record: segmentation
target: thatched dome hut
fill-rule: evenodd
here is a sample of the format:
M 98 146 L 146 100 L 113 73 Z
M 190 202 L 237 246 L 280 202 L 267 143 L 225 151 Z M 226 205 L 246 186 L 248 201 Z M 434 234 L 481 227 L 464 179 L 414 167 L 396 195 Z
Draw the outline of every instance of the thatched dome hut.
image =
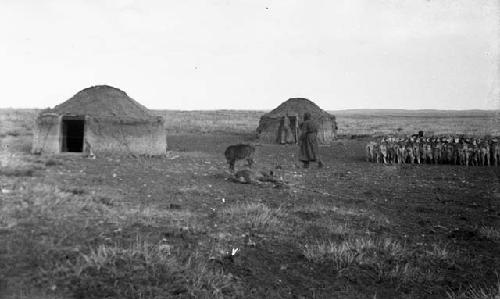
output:
M 322 144 L 329 144 L 335 138 L 337 130 L 337 125 L 335 117 L 323 110 L 310 100 L 303 98 L 291 98 L 273 110 L 260 118 L 259 125 L 257 132 L 261 141 L 267 143 L 296 143 L 299 135 L 299 125 L 303 120 L 303 116 L 305 112 L 309 112 L 314 120 L 318 122 L 320 129 L 318 133 L 318 141 Z M 284 129 L 289 125 L 291 134 L 289 133 L 284 134 Z
M 32 152 L 37 153 L 86 152 L 100 153 L 105 152 L 112 153 L 157 155 L 166 153 L 166 135 L 163 118 L 151 114 L 148 109 L 131 98 L 122 90 L 105 85 L 101 85 L 84 89 L 65 102 L 50 109 L 43 110 L 38 116 L 36 121 Z

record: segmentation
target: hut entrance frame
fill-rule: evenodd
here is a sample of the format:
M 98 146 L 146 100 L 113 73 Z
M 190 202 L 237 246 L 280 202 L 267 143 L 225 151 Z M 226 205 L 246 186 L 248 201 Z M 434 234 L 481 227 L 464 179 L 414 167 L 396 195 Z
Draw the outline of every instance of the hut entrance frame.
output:
M 60 152 L 83 152 L 84 147 L 85 129 L 85 116 L 63 116 L 61 120 L 61 138 L 60 143 L 61 147 Z
M 296 115 L 289 115 L 288 117 L 290 122 L 290 126 L 295 144 L 299 143 L 298 142 L 298 116 Z
M 278 132 L 278 142 L 281 144 L 298 144 L 298 124 L 299 120 L 297 115 L 287 115 L 282 117 L 281 116 Z

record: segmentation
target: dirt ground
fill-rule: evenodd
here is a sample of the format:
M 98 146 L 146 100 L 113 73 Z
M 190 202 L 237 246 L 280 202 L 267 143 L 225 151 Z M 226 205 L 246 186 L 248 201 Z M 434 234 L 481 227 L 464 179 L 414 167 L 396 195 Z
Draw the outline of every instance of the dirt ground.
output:
M 186 284 L 177 282 L 167 290 L 148 288 L 141 298 L 185 297 L 288 298 L 490 298 L 498 294 L 500 261 L 500 167 L 469 167 L 445 165 L 383 165 L 364 162 L 364 146 L 369 139 L 342 139 L 319 149 L 326 167 L 303 170 L 296 162 L 296 146 L 258 145 L 255 169 L 272 171 L 287 184 L 239 184 L 231 181 L 223 154 L 225 147 L 238 142 L 255 142 L 253 136 L 245 134 L 180 134 L 169 136 L 169 152 L 165 158 L 137 158 L 113 156 L 97 156 L 96 160 L 78 156 L 41 157 L 19 154 L 17 158 L 35 165 L 33 173 L 0 176 L 2 187 L 2 228 L 0 232 L 0 285 L 6 298 L 139 298 L 137 293 L 116 293 L 121 279 L 111 275 L 115 291 L 107 289 L 101 266 L 95 268 L 95 282 L 84 281 L 82 272 L 62 275 L 54 269 L 65 263 L 74 267 L 81 256 L 87 257 L 107 244 L 130 244 L 140 237 L 151 244 L 168 243 L 169 255 L 181 260 L 195 251 L 209 271 L 218 271 L 226 280 L 221 284 L 213 282 L 195 284 L 202 292 L 196 293 Z M 98 218 L 94 212 L 86 214 L 85 207 L 72 217 L 62 217 L 23 217 L 22 208 L 16 208 L 17 214 L 9 214 L 8 204 L 29 196 L 24 192 L 36 184 L 55 186 L 73 197 L 96 199 L 105 211 Z M 51 264 L 30 261 L 34 252 L 20 253 L 30 244 L 37 248 L 45 246 L 52 235 L 58 236 L 49 249 L 36 254 L 50 254 Z M 29 242 L 14 248 L 21 236 L 29 236 Z M 61 238 L 56 232 L 62 225 L 67 229 Z M 33 297 L 33 287 L 46 295 Z M 146 283 L 134 279 L 129 285 Z M 246 166 L 240 161 L 236 168 L 241 169 Z M 133 218 L 129 211 L 139 211 Z

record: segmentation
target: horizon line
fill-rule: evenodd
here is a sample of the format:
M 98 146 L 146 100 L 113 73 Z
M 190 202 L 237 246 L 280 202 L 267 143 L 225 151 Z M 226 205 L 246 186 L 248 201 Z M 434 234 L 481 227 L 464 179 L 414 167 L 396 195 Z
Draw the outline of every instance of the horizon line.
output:
M 455 111 L 460 112 L 473 111 L 496 112 L 500 112 L 500 108 L 494 109 L 487 109 L 475 108 L 461 109 L 451 108 L 453 109 L 431 108 L 418 108 L 414 109 L 410 108 L 346 108 L 342 109 L 321 109 L 327 111 L 333 111 L 338 112 L 347 111 L 345 112 L 356 111 Z M 256 111 L 270 111 L 275 108 L 249 109 L 220 108 L 212 109 L 180 109 L 158 108 L 149 108 L 145 107 L 149 110 L 170 111 L 184 111 L 188 112 L 205 111 Z M 48 108 L 26 107 L 22 107 L 18 108 L 14 107 L 0 107 L 0 110 L 43 110 Z

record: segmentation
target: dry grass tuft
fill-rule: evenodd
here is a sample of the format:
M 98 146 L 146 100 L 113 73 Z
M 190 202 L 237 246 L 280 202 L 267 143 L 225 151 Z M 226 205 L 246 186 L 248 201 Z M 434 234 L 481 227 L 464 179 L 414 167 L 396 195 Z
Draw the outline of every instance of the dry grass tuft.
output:
M 35 171 L 35 169 L 15 169 L 3 168 L 5 169 L 0 169 L 0 176 L 15 177 L 30 177 L 34 175 Z
M 303 253 L 308 260 L 317 263 L 331 263 L 335 269 L 341 273 L 345 271 L 346 275 L 359 275 L 360 272 L 369 272 L 371 277 L 375 278 L 376 281 L 393 281 L 399 284 L 408 284 L 419 282 L 431 281 L 436 279 L 436 274 L 426 267 L 426 263 L 435 263 L 434 261 L 444 256 L 448 257 L 448 252 L 444 249 L 436 247 L 429 255 L 417 257 L 416 259 L 413 251 L 397 241 L 389 238 L 379 239 L 375 239 L 364 237 L 350 237 L 352 238 L 339 242 L 329 241 L 303 245 Z
M 45 160 L 45 166 L 58 166 L 63 164 L 62 162 L 56 159 L 50 158 L 49 159 L 48 158 L 46 162 Z
M 364 264 L 369 263 L 378 257 L 378 253 L 381 253 L 385 256 L 396 257 L 403 254 L 403 248 L 400 243 L 391 239 L 376 240 L 369 238 L 361 237 L 357 237 L 343 241 L 339 243 L 330 241 L 304 245 L 303 252 L 306 258 L 315 262 L 320 262 L 331 261 L 335 266 L 336 270 L 340 270 L 349 267 L 352 263 Z
M 312 261 L 319 262 L 323 262 L 328 260 L 333 262 L 336 270 L 340 270 L 348 267 L 353 264 L 359 252 L 351 248 L 350 244 L 343 242 L 339 244 L 332 242 L 325 243 L 309 244 L 304 245 L 303 253 L 307 259 Z
M 496 241 L 500 241 L 500 229 L 493 227 L 482 226 L 479 230 L 479 233 L 483 236 L 491 240 Z
M 447 292 L 448 298 L 451 299 L 496 299 L 500 298 L 500 280 L 495 286 L 491 287 L 476 287 L 470 286 L 465 290 L 457 292 Z
M 0 212 L 0 225 L 4 227 L 12 227 L 22 223 L 27 223 L 41 219 L 57 221 L 70 218 L 77 219 L 84 217 L 89 217 L 92 219 L 98 217 L 110 217 L 118 212 L 110 210 L 108 206 L 96 200 L 93 196 L 89 195 L 76 194 L 69 190 L 62 190 L 56 186 L 44 184 L 37 184 L 18 191 L 17 196 L 8 198 L 4 200 Z
M 36 170 L 42 169 L 40 166 L 25 160 L 26 157 L 6 152 L 2 152 L 0 155 L 0 176 L 15 177 L 30 177 L 34 175 Z
M 249 226 L 252 228 L 265 228 L 270 229 L 282 227 L 283 222 L 279 218 L 284 216 L 284 212 L 280 209 L 272 209 L 261 203 L 245 203 L 241 204 L 236 204 L 222 210 L 222 217 L 227 220 L 236 224 Z
M 382 239 L 360 236 L 358 237 L 349 237 L 345 240 L 311 242 L 302 246 L 302 252 L 309 261 L 316 263 L 330 263 L 335 270 L 339 271 L 339 275 L 345 275 L 353 279 L 362 275 L 366 275 L 378 282 L 386 281 L 394 283 L 400 287 L 408 289 L 434 282 L 446 280 L 446 272 L 437 271 L 435 266 L 440 264 L 440 268 L 451 269 L 461 265 L 461 258 L 459 252 L 451 250 L 447 245 L 437 244 L 432 244 L 427 251 L 420 247 L 410 247 L 390 238 L 382 238 Z
M 455 253 L 451 252 L 447 245 L 445 245 L 433 244 L 431 250 L 427 251 L 427 255 L 432 257 L 438 260 L 445 260 L 452 259 L 455 257 Z
M 222 271 L 211 269 L 201 257 L 195 253 L 184 259 L 163 250 L 159 244 L 152 243 L 137 237 L 136 241 L 128 246 L 118 245 L 107 245 L 101 244 L 78 256 L 74 262 L 61 262 L 45 273 L 53 283 L 56 288 L 68 289 L 74 294 L 84 294 L 85 298 L 150 298 L 179 296 L 202 297 L 222 297 L 236 294 L 238 285 L 233 276 Z
M 120 209 L 120 213 L 117 214 L 115 218 L 123 219 L 121 222 L 125 225 L 139 224 L 152 227 L 161 225 L 162 226 L 169 225 L 178 228 L 188 228 L 195 231 L 203 230 L 204 228 L 202 223 L 199 219 L 199 217 L 190 211 L 179 209 L 161 209 L 151 206 L 146 207 L 132 207 Z
M 23 278 L 19 289 L 29 290 L 28 286 L 41 289 L 39 293 L 55 294 L 53 296 L 40 298 L 57 298 L 56 294 L 71 294 L 67 297 L 90 298 L 155 298 L 176 297 L 211 298 L 234 297 L 239 293 L 239 282 L 230 274 L 225 273 L 220 269 L 214 269 L 206 263 L 208 259 L 195 251 L 165 250 L 157 235 L 143 234 L 136 231 L 136 227 L 150 228 L 176 226 L 201 227 L 196 217 L 189 212 L 180 210 L 162 210 L 151 207 L 145 208 L 138 207 L 132 208 L 120 204 L 108 205 L 99 200 L 99 195 L 81 188 L 61 188 L 45 184 L 25 185 L 26 189 L 16 189 L 17 195 L 3 199 L 0 214 L 0 226 L 10 232 L 0 245 L 0 252 L 9 256 L 8 263 L 4 269 L 0 269 L 0 278 L 7 277 L 24 265 L 28 265 L 32 271 Z M 130 235 L 129 227 L 135 230 L 136 237 L 122 237 Z M 9 296 L 16 298 L 13 294 L 18 290 L 14 290 Z

